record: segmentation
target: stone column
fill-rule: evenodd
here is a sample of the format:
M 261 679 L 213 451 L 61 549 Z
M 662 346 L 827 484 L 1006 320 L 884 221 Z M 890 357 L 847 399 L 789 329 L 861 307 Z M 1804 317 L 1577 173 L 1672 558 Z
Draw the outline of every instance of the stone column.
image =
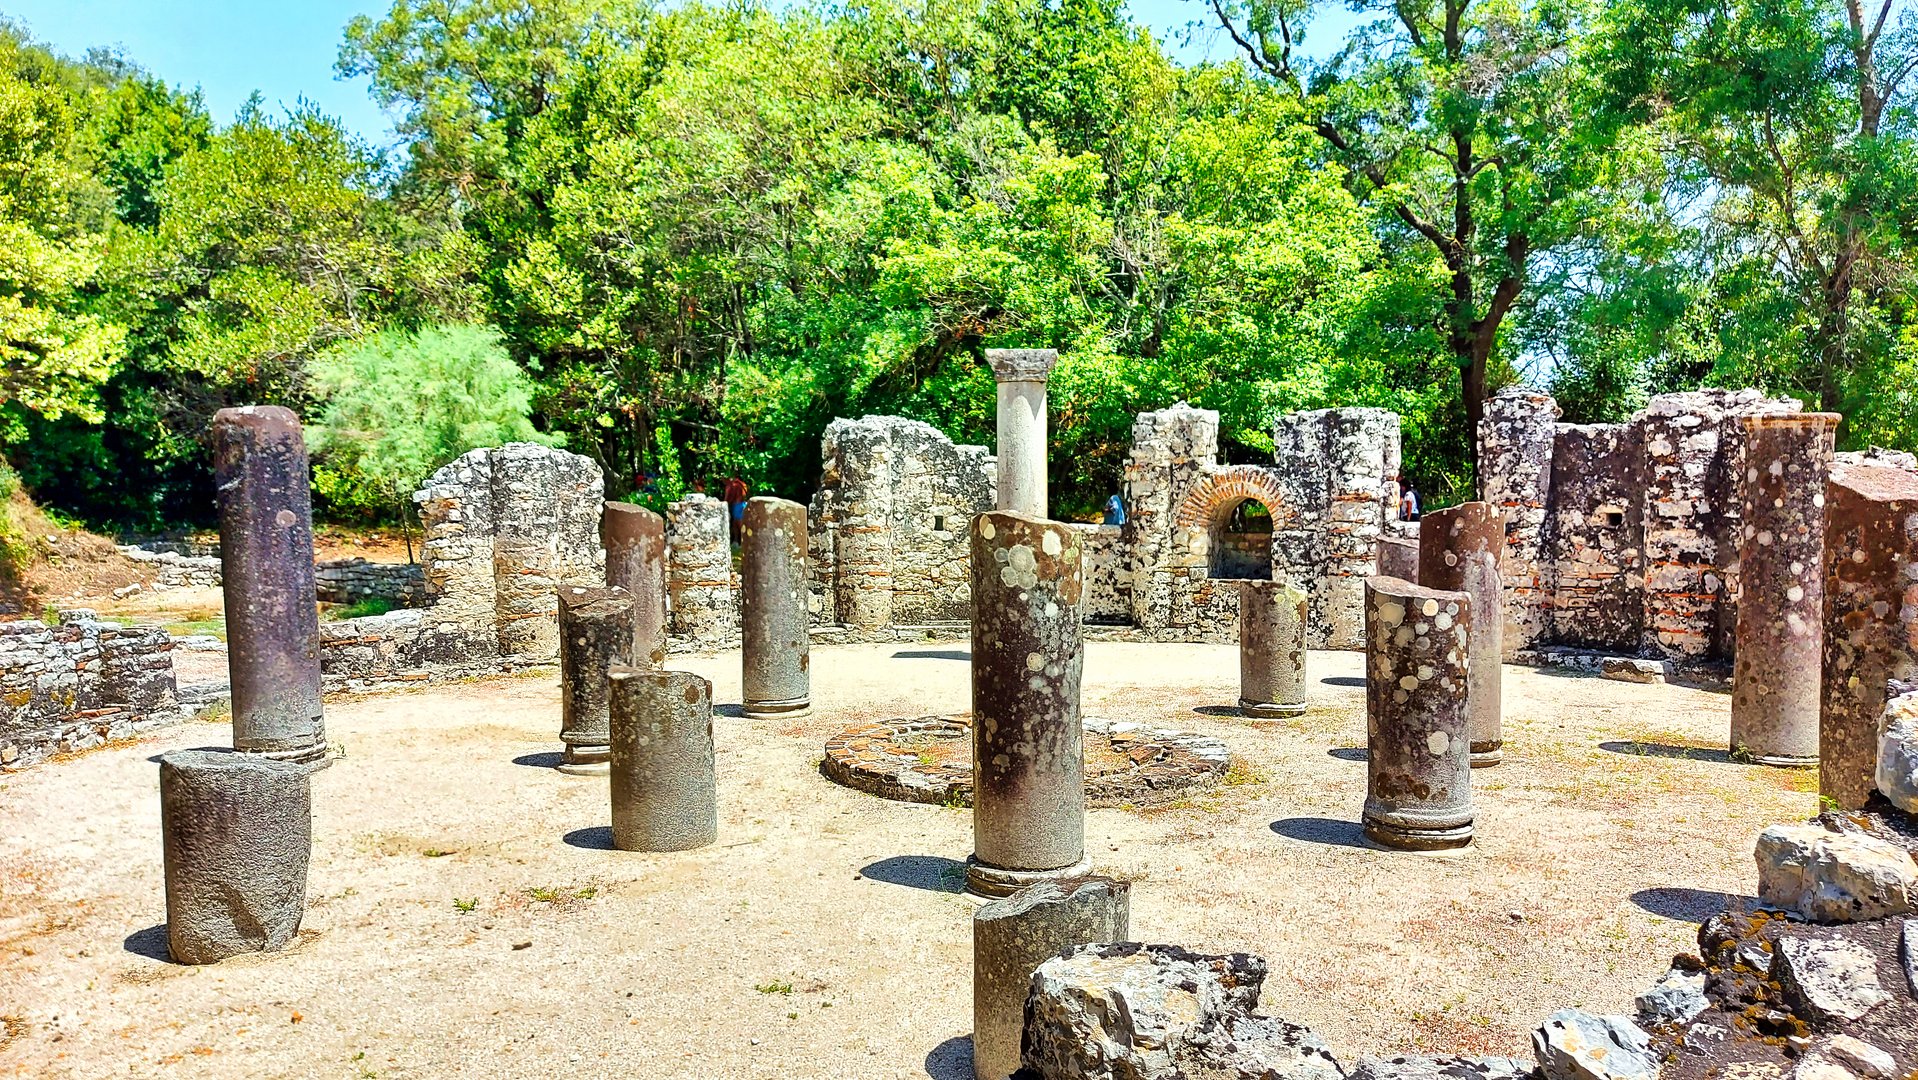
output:
M 1121 941 L 1129 939 L 1129 884 L 1115 879 L 1091 876 L 1055 882 L 1042 882 L 980 907 L 974 914 L 974 1008 L 973 1055 L 975 1080 L 1005 1080 L 1019 1068 L 1026 1002 L 1034 973 L 1041 964 L 1076 946 Z
M 667 561 L 665 520 L 659 515 L 635 504 L 609 501 L 604 503 L 600 529 L 606 560 L 606 583 L 623 590 L 633 599 L 633 643 L 630 655 L 633 666 L 657 669 L 663 667 L 667 653 Z
M 1823 646 L 1819 740 L 1820 794 L 1844 810 L 1863 807 L 1871 793 L 1890 680 L 1910 681 L 1918 676 L 1918 607 L 1905 599 L 1918 593 L 1918 474 L 1889 466 L 1834 466 L 1826 490 Z
M 1504 595 L 1501 646 L 1508 659 L 1515 652 L 1550 643 L 1550 600 L 1554 589 L 1549 554 L 1551 543 L 1549 515 L 1558 405 L 1550 396 L 1521 387 L 1506 387 L 1486 401 L 1478 433 L 1480 498 L 1506 511 L 1507 525 L 1506 551 L 1500 560 Z
M 1387 536 L 1380 539 L 1377 563 L 1377 576 L 1394 577 L 1414 583 L 1419 582 L 1419 541 L 1415 538 Z
M 1730 747 L 1766 765 L 1805 766 L 1817 761 L 1824 587 L 1825 492 L 1839 415 L 1831 412 L 1741 416 L 1746 448 L 1741 504 L 1742 533 L 1739 556 L 1741 599 L 1736 612 Z
M 1473 834 L 1468 717 L 1470 600 L 1463 592 L 1434 590 L 1397 579 L 1373 578 L 1366 585 L 1368 754 L 1368 792 L 1363 811 L 1365 837 L 1382 846 L 1408 850 L 1429 850 L 1462 847 L 1470 842 Z
M 299 422 L 290 410 L 273 405 L 221 409 L 211 421 L 214 474 L 220 505 L 224 594 L 235 750 L 290 760 L 324 760 L 326 749 L 321 700 L 321 675 L 308 457 Z
M 302 920 L 311 843 L 309 763 L 273 760 L 259 755 L 186 749 L 166 754 L 160 761 L 160 790 L 169 953 L 181 964 L 204 964 L 244 953 L 281 950 L 293 939 Z
M 748 501 L 742 527 L 742 581 L 741 604 L 744 714 L 752 718 L 799 716 L 810 712 L 808 589 L 806 568 L 807 514 L 805 506 L 782 499 L 756 496 Z
M 1275 719 L 1301 715 L 1306 709 L 1305 671 L 1307 651 L 1308 597 L 1304 591 L 1289 581 L 1248 581 L 1241 584 L 1240 609 L 1241 694 L 1238 706 L 1242 715 L 1254 719 Z
M 710 683 L 694 674 L 675 671 L 650 671 L 616 666 L 609 675 L 611 734 L 611 795 L 613 844 L 620 850 L 657 852 L 686 850 L 712 844 L 718 836 L 716 775 Z
M 558 620 L 563 750 L 560 771 L 582 775 L 606 773 L 610 738 L 607 682 L 608 672 L 616 665 L 630 665 L 634 639 L 635 605 L 624 589 L 570 587 L 558 589 Z
M 1502 588 L 1498 562 L 1505 543 L 1505 512 L 1487 502 L 1469 502 L 1425 514 L 1421 524 L 1419 583 L 1434 590 L 1462 592 L 1469 596 L 1473 627 L 1469 644 L 1470 690 L 1468 712 L 1471 764 L 1474 768 L 1494 766 L 1502 760 Z
M 1048 513 L 1047 463 L 1048 455 L 1047 378 L 1058 359 L 1058 351 L 1047 349 L 989 349 L 984 352 L 997 380 L 997 509 L 1043 519 Z
M 991 511 L 974 517 L 971 542 L 974 805 L 975 852 L 968 865 L 968 889 L 979 896 L 1004 896 L 1035 881 L 1081 876 L 1090 870 L 1084 855 L 1084 763 L 1080 712 L 1082 557 L 1075 532 L 1062 524 L 1004 511 Z

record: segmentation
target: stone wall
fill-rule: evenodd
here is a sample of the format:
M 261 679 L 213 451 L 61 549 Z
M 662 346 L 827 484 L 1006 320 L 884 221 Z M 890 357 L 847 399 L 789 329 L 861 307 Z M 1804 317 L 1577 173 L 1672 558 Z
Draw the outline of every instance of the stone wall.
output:
M 834 419 L 823 436 L 821 484 L 809 507 L 809 555 L 815 622 L 871 633 L 897 627 L 968 623 L 970 617 L 969 530 L 972 516 L 993 507 L 996 496 L 996 462 L 982 446 L 957 445 L 929 424 L 890 416 L 870 416 L 858 420 Z
M 56 626 L 34 621 L 0 622 L 0 766 L 26 765 L 55 753 L 85 749 L 176 718 L 178 705 L 170 636 L 162 628 L 149 626 L 126 627 L 98 620 L 90 610 L 63 611 Z
M 1482 496 L 1507 510 L 1507 544 L 1501 563 L 1506 612 L 1505 646 L 1508 656 L 1556 647 L 1633 654 L 1685 663 L 1718 663 L 1729 657 L 1735 617 L 1739 529 L 1738 478 L 1744 473 L 1741 416 L 1799 411 L 1798 402 L 1765 398 L 1758 390 L 1708 390 L 1655 396 L 1644 411 L 1623 424 L 1575 425 L 1557 423 L 1558 407 L 1549 396 L 1521 387 L 1504 390 L 1488 401 L 1478 436 Z
M 740 640 L 738 578 L 733 568 L 727 503 L 704 494 L 692 494 L 668 507 L 666 518 L 668 568 L 667 573 L 669 634 L 696 649 L 719 649 L 737 645 Z
M 130 559 L 151 569 L 154 575 L 153 586 L 157 589 L 182 588 L 219 588 L 222 582 L 222 562 L 218 555 L 189 555 L 170 550 L 156 552 L 136 545 L 121 545 L 119 550 Z
M 419 564 L 391 563 L 371 563 L 361 557 L 316 562 L 316 598 L 323 603 L 353 604 L 371 600 L 383 600 L 400 607 L 413 607 L 425 602 L 424 571 Z

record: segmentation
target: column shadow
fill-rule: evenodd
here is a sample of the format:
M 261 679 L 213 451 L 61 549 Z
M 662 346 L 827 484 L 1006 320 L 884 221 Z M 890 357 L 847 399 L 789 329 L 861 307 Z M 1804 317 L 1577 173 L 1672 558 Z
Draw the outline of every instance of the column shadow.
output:
M 1359 822 L 1319 817 L 1295 817 L 1272 822 L 1270 828 L 1274 833 L 1290 839 L 1331 846 L 1341 846 L 1365 849 L 1370 847 L 1364 842 L 1362 828 Z
M 971 662 L 972 654 L 966 650 L 916 649 L 918 650 L 899 650 L 892 653 L 892 658 L 907 659 L 940 659 Z
M 1356 762 L 1365 762 L 1369 760 L 1369 751 L 1367 747 L 1339 747 L 1328 750 L 1328 755 L 1340 760 Z
M 512 759 L 513 764 L 523 766 L 541 768 L 556 768 L 562 761 L 562 753 L 558 751 L 548 751 L 525 754 Z
M 862 867 L 859 874 L 868 879 L 922 890 L 957 894 L 965 888 L 965 862 L 940 856 L 918 855 L 903 855 L 884 858 Z
M 563 842 L 569 846 L 589 850 L 615 850 L 610 826 L 597 826 L 572 830 L 563 835 Z
M 177 964 L 170 954 L 168 943 L 168 924 L 161 923 L 135 932 L 123 939 L 123 947 L 126 952 L 145 957 L 169 964 Z
M 1354 688 L 1363 688 L 1367 685 L 1364 677 L 1348 676 L 1327 676 L 1320 680 L 1323 685 Z
M 1735 764 L 1728 750 L 1722 749 L 1630 740 L 1614 740 L 1599 743 L 1599 748 L 1607 752 L 1629 756 L 1653 757 L 1704 761 L 1721 764 Z
M 942 1042 L 927 1055 L 924 1062 L 925 1071 L 930 1080 L 973 1080 L 973 1040 L 970 1035 L 953 1037 Z
M 1700 922 L 1727 909 L 1733 902 L 1749 899 L 1724 892 L 1683 887 L 1660 887 L 1638 890 L 1629 897 L 1634 905 L 1651 914 L 1683 922 Z

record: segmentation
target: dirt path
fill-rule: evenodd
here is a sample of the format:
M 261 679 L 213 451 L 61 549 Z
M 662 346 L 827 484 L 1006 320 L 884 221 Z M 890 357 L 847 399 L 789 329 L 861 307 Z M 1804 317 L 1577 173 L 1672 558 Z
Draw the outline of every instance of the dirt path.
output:
M 969 1077 L 971 902 L 956 894 L 971 838 L 967 812 L 884 801 L 834 786 L 816 771 L 825 736 L 859 721 L 967 708 L 964 644 L 820 648 L 814 655 L 816 716 L 790 723 L 720 717 L 721 844 L 698 852 L 647 856 L 607 850 L 605 780 L 556 773 L 557 691 L 551 674 L 329 702 L 328 727 L 346 755 L 315 779 L 315 847 L 302 940 L 288 953 L 192 969 L 165 962 L 155 752 L 227 742 L 225 726 L 199 723 L 0 781 L 0 1077 Z M 1096 867 L 1135 878 L 1133 936 L 1205 950 L 1253 950 L 1271 963 L 1266 1010 L 1315 1027 L 1343 1060 L 1394 1049 L 1523 1052 L 1528 1030 L 1557 1006 L 1620 1012 L 1692 939 L 1692 920 L 1727 894 L 1753 890 L 1752 839 L 1764 824 L 1810 813 L 1809 776 L 1700 758 L 1618 753 L 1618 742 L 1722 746 L 1725 696 L 1506 668 L 1507 759 L 1478 786 L 1480 844 L 1456 857 L 1409 856 L 1356 847 L 1364 719 L 1357 654 L 1313 654 L 1314 711 L 1297 723 L 1257 729 L 1215 711 L 1237 698 L 1232 647 L 1092 644 L 1086 668 L 1086 713 L 1187 727 L 1221 736 L 1245 762 L 1240 783 L 1167 810 L 1091 810 L 1087 830 Z M 737 653 L 682 661 L 715 681 L 715 701 L 738 702 Z

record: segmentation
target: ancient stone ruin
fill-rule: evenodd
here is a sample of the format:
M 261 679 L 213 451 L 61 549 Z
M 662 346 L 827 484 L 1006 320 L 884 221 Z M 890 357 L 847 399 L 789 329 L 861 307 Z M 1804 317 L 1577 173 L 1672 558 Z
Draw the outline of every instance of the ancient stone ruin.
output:
M 25 766 L 57 753 L 85 750 L 182 717 L 172 661 L 173 639 L 162 627 L 126 626 L 100 621 L 91 610 L 72 609 L 60 612 L 55 626 L 36 620 L 0 622 L 0 766 Z

